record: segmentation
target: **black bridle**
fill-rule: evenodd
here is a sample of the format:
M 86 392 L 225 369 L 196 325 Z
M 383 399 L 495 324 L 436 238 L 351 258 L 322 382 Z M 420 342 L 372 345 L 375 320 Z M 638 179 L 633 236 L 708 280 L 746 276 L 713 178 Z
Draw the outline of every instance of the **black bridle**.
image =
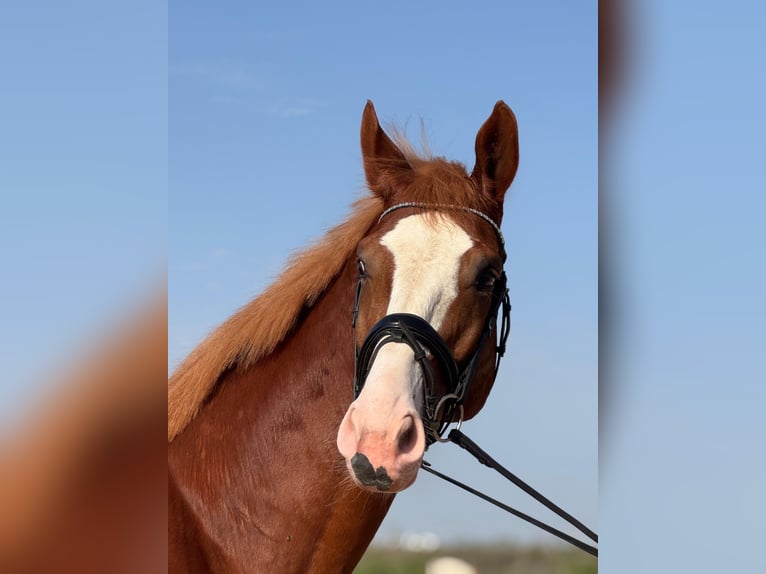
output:
M 377 354 L 383 346 L 389 343 L 404 343 L 413 350 L 415 361 L 421 366 L 424 383 L 424 407 L 423 420 L 426 431 L 427 446 L 436 441 L 444 441 L 442 435 L 453 420 L 457 410 L 461 410 L 473 380 L 481 354 L 495 327 L 499 309 L 503 308 L 501 332 L 498 344 L 495 349 L 496 357 L 493 379 L 497 373 L 501 359 L 504 354 L 510 325 L 510 305 L 506 285 L 505 273 L 496 281 L 492 296 L 492 305 L 485 322 L 479 342 L 472 355 L 461 370 L 444 340 L 428 322 L 416 315 L 405 313 L 396 313 L 385 316 L 372 327 L 360 348 L 356 349 L 354 388 L 354 399 L 358 398 Z M 447 392 L 439 398 L 436 394 L 436 377 L 430 358 L 436 363 Z M 357 290 L 357 309 L 361 288 L 361 281 Z
M 352 323 L 354 330 L 355 352 L 354 399 L 359 396 L 378 352 L 387 343 L 404 343 L 414 351 L 414 359 L 421 367 L 423 375 L 424 412 L 422 417 L 426 431 L 426 448 L 436 441 L 447 442 L 442 436 L 460 410 L 459 425 L 462 420 L 463 405 L 474 377 L 482 351 L 495 330 L 499 311 L 502 307 L 502 319 L 498 341 L 495 350 L 495 366 L 493 378 L 497 375 L 501 359 L 504 355 L 510 328 L 510 304 L 505 271 L 495 280 L 491 297 L 492 301 L 477 345 L 471 357 L 460 367 L 444 339 L 426 320 L 416 315 L 407 313 L 397 313 L 386 315 L 371 328 L 360 347 L 356 346 L 356 326 L 363 279 L 358 280 Z M 468 211 L 491 223 L 497 234 L 503 262 L 505 258 L 504 242 L 499 227 L 485 214 L 471 208 L 413 203 L 402 203 L 394 206 L 383 212 L 378 221 L 392 211 L 406 207 L 414 207 Z M 439 398 L 436 393 L 436 374 L 433 369 L 431 359 L 437 366 L 447 392 Z
M 510 303 L 504 270 L 493 285 L 492 302 L 480 339 L 470 359 L 460 369 L 445 341 L 427 321 L 415 314 L 397 313 L 385 316 L 372 327 L 360 348 L 356 344 L 356 327 L 363 280 L 358 280 L 352 323 L 354 334 L 355 366 L 353 389 L 355 399 L 359 397 L 377 353 L 384 345 L 390 343 L 405 343 L 413 350 L 415 359 L 422 368 L 424 383 L 424 426 L 426 430 L 426 448 L 435 442 L 453 442 L 470 453 L 481 463 L 493 469 L 597 543 L 598 535 L 500 464 L 459 430 L 462 419 L 463 404 L 472 382 L 483 348 L 495 329 L 499 311 L 502 306 L 501 326 L 495 352 L 495 369 L 492 378 L 496 377 L 510 330 Z M 467 491 L 597 557 L 598 549 L 474 489 L 432 468 L 424 459 L 421 465 L 422 469 Z M 395 205 L 384 211 L 377 222 L 393 210 L 410 207 L 467 211 L 487 221 L 496 232 L 504 264 L 506 258 L 503 237 L 498 225 L 487 215 L 471 208 L 448 205 L 435 205 L 409 202 Z M 435 378 L 429 354 L 438 367 L 447 392 L 437 400 Z M 447 437 L 442 438 L 459 408 L 461 414 L 456 428 L 452 429 Z

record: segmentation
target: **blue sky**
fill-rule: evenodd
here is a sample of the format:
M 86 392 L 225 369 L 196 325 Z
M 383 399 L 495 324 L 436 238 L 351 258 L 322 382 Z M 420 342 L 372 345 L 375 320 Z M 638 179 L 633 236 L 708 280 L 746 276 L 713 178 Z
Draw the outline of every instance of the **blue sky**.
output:
M 433 152 L 473 166 L 475 134 L 499 98 L 514 108 L 520 127 L 521 165 L 507 200 L 503 228 L 509 248 L 508 268 L 513 307 L 510 352 L 487 407 L 465 431 L 501 460 L 588 524 L 597 525 L 597 184 L 596 6 L 566 3 L 489 3 L 478 9 L 465 3 L 389 3 L 379 9 L 367 4 L 332 7 L 323 4 L 171 2 L 169 77 L 169 281 L 170 289 L 169 360 L 172 367 L 214 327 L 273 280 L 289 255 L 343 219 L 351 202 L 365 192 L 358 139 L 362 108 L 372 98 L 381 120 L 406 125 L 413 140 L 419 140 L 421 118 Z M 378 534 L 383 542 L 406 530 L 434 532 L 447 539 L 551 540 L 530 527 L 425 475 L 410 491 L 400 496 Z M 539 515 L 547 515 L 451 446 L 436 445 L 427 456 L 436 465 Z
M 163 284 L 167 233 L 167 10 L 152 0 L 106 5 L 98 0 L 76 0 L 65 4 L 54 2 L 4 3 L 0 9 L 0 66 L 4 72 L 0 94 L 0 258 L 3 268 L 0 290 L 0 342 L 4 378 L 0 381 L 0 421 L 15 420 L 48 389 L 61 365 L 70 362 L 74 353 L 84 353 L 140 300 Z
M 766 476 L 766 382 L 764 333 L 766 278 L 764 263 L 766 125 L 763 56 L 766 52 L 765 17 L 763 3 L 667 2 L 655 0 L 633 4 L 627 16 L 631 56 L 622 67 L 624 82 L 616 115 L 605 140 L 607 172 L 612 182 L 611 220 L 616 257 L 609 264 L 618 281 L 619 315 L 614 342 L 614 379 L 620 387 L 608 405 L 610 423 L 602 426 L 600 513 L 603 546 L 599 565 L 607 571 L 727 572 L 764 571 L 766 563 L 762 542 Z

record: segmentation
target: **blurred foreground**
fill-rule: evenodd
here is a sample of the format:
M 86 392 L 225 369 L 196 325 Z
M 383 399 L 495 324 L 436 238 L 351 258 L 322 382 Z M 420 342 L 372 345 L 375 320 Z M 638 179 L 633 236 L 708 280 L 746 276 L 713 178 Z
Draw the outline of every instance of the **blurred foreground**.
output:
M 54 378 L 43 401 L 26 414 L 0 442 L 0 573 L 149 573 L 166 571 L 166 409 L 167 305 L 166 292 L 164 288 L 149 301 L 131 308 L 129 319 L 115 322 Z

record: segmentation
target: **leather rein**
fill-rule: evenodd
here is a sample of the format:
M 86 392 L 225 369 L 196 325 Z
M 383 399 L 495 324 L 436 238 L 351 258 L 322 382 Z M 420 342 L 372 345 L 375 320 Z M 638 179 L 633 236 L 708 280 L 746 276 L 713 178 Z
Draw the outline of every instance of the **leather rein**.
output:
M 494 282 L 491 305 L 477 347 L 461 369 L 445 341 L 427 321 L 415 314 L 397 313 L 386 315 L 371 328 L 360 348 L 356 343 L 356 325 L 363 282 L 361 276 L 357 284 L 353 316 L 355 370 L 353 386 L 354 399 L 358 398 L 379 350 L 388 343 L 405 343 L 413 350 L 415 360 L 421 366 L 424 382 L 424 426 L 426 430 L 426 449 L 435 442 L 453 442 L 473 455 L 481 463 L 492 468 L 597 543 L 598 535 L 502 466 L 459 430 L 463 417 L 463 404 L 471 385 L 483 349 L 496 327 L 499 312 L 502 308 L 499 337 L 495 350 L 495 378 L 505 351 L 510 328 L 510 302 L 505 271 Z M 480 492 L 432 468 L 430 464 L 423 459 L 421 468 L 477 496 L 597 557 L 598 549 Z M 378 224 L 388 214 L 401 208 L 417 208 L 429 210 L 456 210 L 472 213 L 492 226 L 497 236 L 503 263 L 506 259 L 505 245 L 500 228 L 488 215 L 472 208 L 450 205 L 405 202 L 394 205 L 385 210 L 378 219 Z M 431 359 L 435 362 L 447 391 L 441 398 L 436 396 L 436 378 Z M 445 432 L 459 411 L 457 426 L 444 438 Z

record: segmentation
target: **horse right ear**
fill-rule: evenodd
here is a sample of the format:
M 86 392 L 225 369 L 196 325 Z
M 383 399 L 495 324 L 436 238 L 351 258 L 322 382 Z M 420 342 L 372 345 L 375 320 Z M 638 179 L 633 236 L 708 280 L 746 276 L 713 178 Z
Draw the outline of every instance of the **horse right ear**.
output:
M 363 113 L 361 128 L 361 147 L 365 172 L 368 185 L 372 192 L 385 201 L 390 195 L 394 187 L 394 180 L 404 171 L 411 172 L 411 166 L 401 151 L 381 128 L 372 102 L 368 100 Z
M 477 135 L 475 146 L 476 154 L 476 163 L 471 177 L 486 196 L 502 204 L 506 191 L 513 181 L 518 167 L 519 159 L 518 128 L 516 119 L 511 109 L 502 100 L 497 102 L 491 115 L 481 127 Z

